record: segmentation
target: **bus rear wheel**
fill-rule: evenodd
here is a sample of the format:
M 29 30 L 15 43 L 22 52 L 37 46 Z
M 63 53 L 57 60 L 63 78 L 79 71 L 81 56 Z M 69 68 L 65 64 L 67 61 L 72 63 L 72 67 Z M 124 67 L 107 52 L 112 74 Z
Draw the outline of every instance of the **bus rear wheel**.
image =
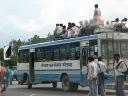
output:
M 78 88 L 78 84 L 76 83 L 72 83 L 72 91 L 76 91 Z
M 52 82 L 52 84 L 53 88 L 57 88 L 57 82 Z
M 68 76 L 66 75 L 65 74 L 62 78 L 62 89 L 65 91 L 70 91 L 70 81 Z
M 32 83 L 28 83 L 27 85 L 28 89 L 31 89 L 32 87 Z
M 78 84 L 76 83 L 70 82 L 70 80 L 68 76 L 66 75 L 65 74 L 62 78 L 62 89 L 65 91 L 76 91 L 78 87 Z

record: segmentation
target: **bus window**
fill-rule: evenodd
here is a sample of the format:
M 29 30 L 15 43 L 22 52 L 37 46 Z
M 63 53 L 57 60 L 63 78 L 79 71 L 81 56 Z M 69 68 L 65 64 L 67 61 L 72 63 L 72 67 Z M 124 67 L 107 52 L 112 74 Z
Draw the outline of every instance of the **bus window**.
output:
M 68 59 L 75 60 L 80 58 L 80 43 L 78 42 L 74 43 L 73 43 L 68 46 Z
M 61 60 L 66 60 L 67 58 L 67 48 L 62 48 L 64 47 L 60 48 L 60 52 Z
M 111 58 L 113 57 L 113 50 L 114 52 L 113 47 L 112 41 L 109 41 L 108 44 L 108 57 Z
M 95 56 L 93 55 L 97 56 L 98 54 L 97 41 L 98 40 L 90 40 L 89 43 L 89 55 L 91 56 Z
M 52 58 L 50 58 L 51 56 L 50 57 L 51 53 L 49 49 L 48 51 L 45 51 L 45 57 L 46 61 L 48 61 Z
M 44 51 L 42 47 L 41 48 L 37 48 L 36 50 L 35 59 L 37 61 L 43 61 L 44 57 Z
M 119 49 L 120 50 L 119 42 L 117 41 L 107 40 L 109 41 L 102 41 L 101 46 L 101 53 L 104 58 L 108 58 L 108 59 L 113 57 L 113 54 L 116 53 L 120 53 Z M 113 49 L 114 49 L 114 50 L 113 51 Z
M 75 47 L 75 52 L 76 50 L 75 54 L 75 58 L 78 59 L 80 58 L 80 47 Z
M 121 52 L 122 57 L 123 56 L 127 56 L 128 54 L 128 42 L 124 41 L 120 42 L 121 46 L 121 51 L 120 49 Z
M 55 48 L 57 49 L 54 49 L 54 60 L 59 60 L 60 58 L 60 53 L 59 48 Z
M 19 53 L 19 61 L 20 63 L 24 63 L 29 62 L 29 50 L 27 49 L 25 50 L 20 50 Z
M 75 48 L 73 47 L 71 48 L 70 49 L 70 59 L 74 60 L 75 58 Z

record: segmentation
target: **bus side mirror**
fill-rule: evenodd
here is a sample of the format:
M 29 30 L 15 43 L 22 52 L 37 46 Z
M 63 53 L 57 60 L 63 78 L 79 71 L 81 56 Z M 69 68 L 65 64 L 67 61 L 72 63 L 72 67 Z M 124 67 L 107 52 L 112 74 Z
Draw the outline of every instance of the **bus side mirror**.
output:
M 11 47 L 10 46 L 6 46 L 4 49 L 4 60 L 10 60 L 11 56 Z

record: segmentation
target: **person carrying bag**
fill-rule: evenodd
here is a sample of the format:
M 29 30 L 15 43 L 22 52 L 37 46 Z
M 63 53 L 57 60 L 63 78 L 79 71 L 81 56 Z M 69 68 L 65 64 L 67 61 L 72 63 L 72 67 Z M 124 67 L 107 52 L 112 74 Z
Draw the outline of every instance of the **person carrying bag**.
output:
M 108 77 L 108 74 L 106 72 L 107 68 L 105 63 L 103 62 L 102 57 L 98 57 L 97 69 L 98 73 L 98 94 L 101 96 L 106 96 L 105 88 L 104 83 L 105 85 L 105 79 L 109 78 Z

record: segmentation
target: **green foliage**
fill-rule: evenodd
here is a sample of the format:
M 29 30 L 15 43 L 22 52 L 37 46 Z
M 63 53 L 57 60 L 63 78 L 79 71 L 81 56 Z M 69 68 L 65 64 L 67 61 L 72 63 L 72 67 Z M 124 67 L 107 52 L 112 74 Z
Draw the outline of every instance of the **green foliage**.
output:
M 25 45 L 38 43 L 45 42 L 49 41 L 45 38 L 41 38 L 37 35 L 33 35 L 35 36 L 31 38 L 26 41 L 22 41 L 20 40 L 21 39 L 17 40 L 12 39 L 14 40 L 10 41 L 9 45 L 11 46 L 12 50 L 12 56 L 10 62 L 12 64 L 16 66 L 18 59 L 18 50 L 20 46 Z M 1 54 L 0 52 L 0 55 L 1 56 L 4 56 L 2 55 Z
M 45 38 L 41 38 L 37 35 L 34 35 L 34 37 L 30 39 L 28 39 L 29 44 L 32 44 L 44 42 L 49 41 Z
M 3 59 L 3 48 L 0 48 L 0 61 L 4 60 Z
M 15 66 L 17 65 L 18 56 L 12 56 L 10 62 L 11 65 L 12 63 L 14 67 Z
M 20 39 L 18 40 L 13 40 L 8 44 L 10 45 L 12 50 L 13 56 L 17 56 L 18 52 L 18 50 L 19 46 L 23 45 L 22 41 Z

